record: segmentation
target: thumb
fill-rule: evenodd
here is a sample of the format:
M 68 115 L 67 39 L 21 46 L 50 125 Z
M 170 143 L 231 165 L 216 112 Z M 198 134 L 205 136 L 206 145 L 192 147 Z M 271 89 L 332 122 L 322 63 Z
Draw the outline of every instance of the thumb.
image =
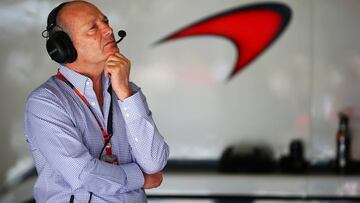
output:
M 106 67 L 104 70 L 104 76 L 106 77 L 110 77 L 111 75 L 111 74 Z

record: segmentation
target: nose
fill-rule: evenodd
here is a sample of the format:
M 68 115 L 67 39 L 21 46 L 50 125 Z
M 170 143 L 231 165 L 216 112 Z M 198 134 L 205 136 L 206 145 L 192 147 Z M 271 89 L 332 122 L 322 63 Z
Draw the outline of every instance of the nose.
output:
M 104 28 L 103 26 L 102 32 L 103 36 L 107 36 L 112 34 L 113 33 L 113 29 L 107 24 L 104 23 Z

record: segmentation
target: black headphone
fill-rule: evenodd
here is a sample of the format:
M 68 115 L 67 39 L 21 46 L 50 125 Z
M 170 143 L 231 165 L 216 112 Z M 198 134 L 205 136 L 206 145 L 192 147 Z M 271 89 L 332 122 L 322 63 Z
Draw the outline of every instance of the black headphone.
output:
M 47 39 L 46 44 L 46 48 L 49 55 L 51 59 L 61 64 L 70 63 L 75 61 L 77 57 L 77 52 L 68 34 L 61 30 L 62 29 L 57 24 L 56 19 L 59 12 L 63 6 L 70 2 L 64 2 L 59 5 L 52 10 L 49 14 L 47 20 L 47 25 L 46 30 L 43 31 L 42 36 Z M 60 28 L 60 29 L 56 29 L 56 27 Z

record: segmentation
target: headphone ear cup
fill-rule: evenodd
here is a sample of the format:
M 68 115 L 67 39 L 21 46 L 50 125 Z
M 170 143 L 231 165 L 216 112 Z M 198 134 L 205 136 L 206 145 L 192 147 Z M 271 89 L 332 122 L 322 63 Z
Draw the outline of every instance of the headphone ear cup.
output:
M 52 60 L 53 60 L 61 64 L 70 63 L 76 60 L 77 56 L 77 53 L 75 47 L 74 47 L 70 38 L 65 32 L 61 31 L 56 31 L 56 32 L 52 34 L 49 38 L 46 43 L 46 48 L 48 53 Z

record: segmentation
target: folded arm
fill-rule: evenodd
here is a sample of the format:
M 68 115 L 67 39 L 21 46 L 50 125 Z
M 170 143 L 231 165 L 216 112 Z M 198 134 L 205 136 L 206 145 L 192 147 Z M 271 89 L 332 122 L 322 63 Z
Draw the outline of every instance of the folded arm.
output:
M 131 147 L 133 156 L 136 162 L 140 167 L 143 172 L 147 174 L 154 174 L 161 171 L 165 166 L 167 162 L 169 155 L 169 150 L 168 146 L 161 135 L 156 126 L 153 120 L 151 112 L 148 107 L 145 97 L 139 88 L 131 82 L 133 91 L 133 95 L 125 99 L 124 101 L 118 100 L 118 103 L 121 109 L 127 128 L 128 139 Z
M 32 150 L 38 150 L 46 160 L 50 167 L 63 177 L 74 190 L 82 186 L 89 191 L 99 194 L 103 194 L 114 195 L 134 190 L 143 187 L 144 183 L 144 175 L 137 163 L 133 163 L 117 165 L 112 165 L 99 160 L 91 155 L 82 141 L 81 134 L 74 124 L 62 105 L 61 101 L 49 91 L 45 90 L 32 95 L 27 101 L 25 117 L 25 132 L 28 140 L 31 144 Z

